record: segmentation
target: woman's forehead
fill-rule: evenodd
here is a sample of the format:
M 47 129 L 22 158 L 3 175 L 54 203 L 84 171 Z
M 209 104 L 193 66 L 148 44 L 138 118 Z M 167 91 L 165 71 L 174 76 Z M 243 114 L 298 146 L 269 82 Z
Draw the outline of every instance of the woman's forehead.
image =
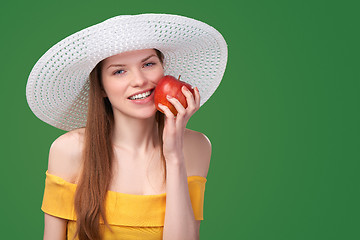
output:
M 104 60 L 104 65 L 117 64 L 123 64 L 123 65 L 140 62 L 149 57 L 153 55 L 157 56 L 155 50 L 153 49 L 144 49 L 140 50 L 137 50 L 125 52 L 111 56 L 105 59 Z

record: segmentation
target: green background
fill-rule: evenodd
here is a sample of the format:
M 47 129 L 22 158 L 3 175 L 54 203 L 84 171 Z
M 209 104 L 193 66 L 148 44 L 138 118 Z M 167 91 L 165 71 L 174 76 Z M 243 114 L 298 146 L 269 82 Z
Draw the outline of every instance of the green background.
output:
M 89 1 L 62 0 L 58 1 L 7 1 L 2 3 L 0 16 L 1 34 L 1 155 L 0 185 L 1 189 L 1 239 L 41 239 L 43 235 L 43 215 L 41 207 L 49 147 L 54 140 L 64 132 L 42 122 L 31 112 L 26 102 L 25 89 L 28 75 L 36 62 L 50 47 L 70 34 L 114 16 L 123 14 L 156 13 L 169 13 L 187 16 L 206 22 L 220 31 L 228 43 L 229 55 L 228 64 L 222 83 L 210 100 L 193 116 L 187 127 L 207 134 L 213 145 L 213 151 L 205 194 L 204 217 L 200 231 L 201 239 L 285 240 L 332 239 L 360 239 L 359 148 L 359 89 L 359 1 L 276 1 L 203 1 L 199 0 L 165 1 Z

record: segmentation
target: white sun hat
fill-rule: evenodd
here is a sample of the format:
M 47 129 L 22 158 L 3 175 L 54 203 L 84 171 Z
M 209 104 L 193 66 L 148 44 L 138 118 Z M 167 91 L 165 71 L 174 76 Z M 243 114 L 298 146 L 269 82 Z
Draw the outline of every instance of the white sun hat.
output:
M 222 35 L 215 29 L 207 24 L 197 20 L 182 16 L 166 14 L 141 14 L 139 15 L 125 15 L 113 17 L 95 25 L 86 28 L 67 37 L 50 48 L 36 63 L 29 76 L 26 88 L 26 97 L 30 108 L 39 119 L 57 128 L 68 131 L 86 126 L 89 83 L 89 74 L 100 61 L 108 57 L 127 51 L 156 48 L 164 54 L 164 65 L 165 75 L 181 76 L 181 80 L 199 88 L 202 106 L 214 92 L 220 83 L 224 73 L 227 61 L 227 45 Z

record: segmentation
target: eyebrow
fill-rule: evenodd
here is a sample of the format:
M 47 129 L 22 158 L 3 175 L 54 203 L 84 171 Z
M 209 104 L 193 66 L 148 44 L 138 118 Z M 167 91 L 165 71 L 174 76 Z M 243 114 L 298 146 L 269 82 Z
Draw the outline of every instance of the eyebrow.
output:
M 111 65 L 110 65 L 106 68 L 109 69 L 111 67 L 123 67 L 127 65 L 121 64 L 113 64 Z M 145 62 L 146 61 L 152 57 L 153 57 L 156 55 L 154 54 L 151 55 L 141 60 L 141 62 Z

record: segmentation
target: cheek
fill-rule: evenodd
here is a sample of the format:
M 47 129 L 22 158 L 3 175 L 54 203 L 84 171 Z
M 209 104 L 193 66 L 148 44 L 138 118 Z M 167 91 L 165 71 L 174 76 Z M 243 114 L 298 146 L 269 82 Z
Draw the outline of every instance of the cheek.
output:
M 155 75 L 156 76 L 153 81 L 153 82 L 157 84 L 162 77 L 164 77 L 164 72 L 163 68 L 162 68 L 158 70 Z
M 125 86 L 122 85 L 125 85 L 120 83 L 120 82 L 113 81 L 109 81 L 111 82 L 104 82 L 103 85 L 105 92 L 106 93 L 108 97 L 110 97 L 114 95 L 120 95 L 124 94 L 125 90 Z
M 115 77 L 110 75 L 108 75 L 102 78 L 102 83 L 104 90 L 108 92 L 112 91 L 116 89 L 121 89 L 124 81 L 121 81 Z

